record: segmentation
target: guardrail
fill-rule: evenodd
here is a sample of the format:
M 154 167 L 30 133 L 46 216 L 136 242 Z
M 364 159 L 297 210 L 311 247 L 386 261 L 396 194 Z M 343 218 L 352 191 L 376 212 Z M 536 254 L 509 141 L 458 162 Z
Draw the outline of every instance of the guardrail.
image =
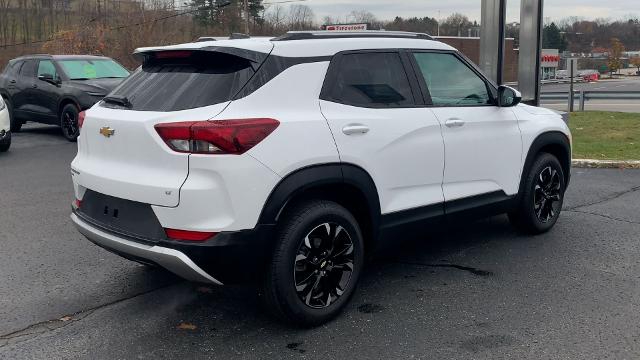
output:
M 585 102 L 592 100 L 640 100 L 640 91 L 589 91 L 582 90 L 578 91 L 574 91 L 572 98 L 569 92 L 545 92 L 541 93 L 540 100 L 565 100 L 568 102 L 574 102 L 578 99 L 579 105 L 579 111 L 584 111 L 585 106 Z

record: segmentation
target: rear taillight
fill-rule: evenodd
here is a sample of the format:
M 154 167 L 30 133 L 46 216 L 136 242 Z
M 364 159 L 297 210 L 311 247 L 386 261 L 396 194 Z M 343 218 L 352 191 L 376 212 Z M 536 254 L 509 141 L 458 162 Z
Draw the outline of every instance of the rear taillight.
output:
M 279 126 L 279 121 L 269 118 L 252 118 L 245 119 L 181 122 L 157 124 L 155 128 L 159 135 L 172 150 L 179 152 L 202 154 L 242 154 L 261 142 Z
M 194 241 L 203 241 L 208 239 L 216 235 L 218 233 L 210 232 L 202 232 L 185 230 L 165 228 L 165 232 L 168 238 L 175 240 Z
M 75 199 L 72 205 L 74 208 L 78 209 L 80 208 L 82 204 L 82 200 L 76 199 Z
M 78 114 L 78 127 L 81 128 L 82 128 L 85 118 L 85 111 L 83 111 Z

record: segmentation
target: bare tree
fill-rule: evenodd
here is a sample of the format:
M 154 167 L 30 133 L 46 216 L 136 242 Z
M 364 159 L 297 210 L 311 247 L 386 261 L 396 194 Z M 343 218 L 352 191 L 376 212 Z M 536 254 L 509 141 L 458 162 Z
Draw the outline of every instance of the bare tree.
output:
M 282 6 L 278 4 L 274 4 L 274 5 L 266 9 L 264 17 L 266 23 L 270 25 L 271 30 L 277 33 L 281 31 L 278 31 L 286 27 L 287 14 L 286 9 Z
M 315 23 L 315 16 L 312 9 L 306 5 L 295 4 L 290 6 L 288 20 L 288 25 L 291 30 L 310 30 L 315 28 L 314 21 Z

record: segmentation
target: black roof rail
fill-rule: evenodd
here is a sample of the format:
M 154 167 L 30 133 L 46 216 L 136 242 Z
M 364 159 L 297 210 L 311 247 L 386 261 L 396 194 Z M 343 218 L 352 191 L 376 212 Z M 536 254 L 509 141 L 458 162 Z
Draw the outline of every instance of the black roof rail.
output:
M 214 41 L 216 41 L 215 37 L 209 36 L 201 36 L 203 37 L 199 37 L 196 41 L 197 42 Z
M 290 31 L 283 35 L 272 39 L 272 41 L 308 40 L 311 39 L 327 39 L 350 38 L 394 38 L 411 39 L 434 40 L 431 36 L 425 33 L 420 33 L 396 31 L 373 30 L 357 31 L 323 31 Z
M 249 39 L 250 37 L 251 36 L 243 33 L 231 33 L 230 37 L 229 35 L 229 40 L 242 39 Z

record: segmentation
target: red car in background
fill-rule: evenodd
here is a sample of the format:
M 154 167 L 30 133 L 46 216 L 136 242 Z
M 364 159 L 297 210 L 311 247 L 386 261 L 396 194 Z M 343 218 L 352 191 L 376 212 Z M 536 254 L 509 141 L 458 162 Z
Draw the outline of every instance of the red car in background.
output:
M 599 80 L 599 76 L 600 76 L 599 72 L 595 70 L 587 70 L 585 71 L 580 73 L 580 74 L 586 82 L 595 82 Z

